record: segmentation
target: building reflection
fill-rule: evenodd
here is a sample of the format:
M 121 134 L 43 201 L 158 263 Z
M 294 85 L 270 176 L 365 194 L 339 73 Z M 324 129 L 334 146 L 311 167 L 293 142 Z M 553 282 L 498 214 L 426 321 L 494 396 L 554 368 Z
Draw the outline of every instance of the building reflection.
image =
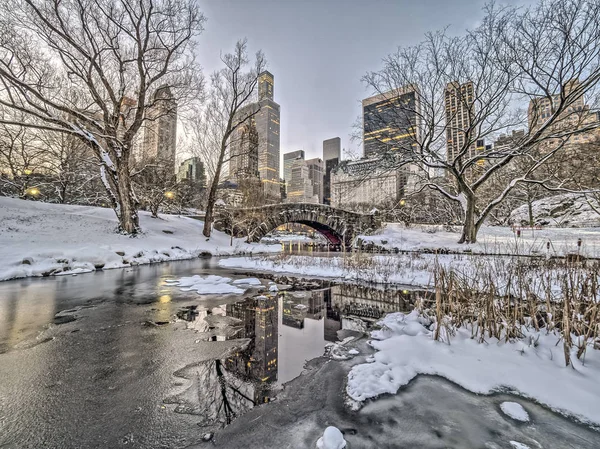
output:
M 209 310 L 201 307 L 189 306 L 179 311 L 178 317 L 189 322 L 188 327 L 204 334 L 209 341 L 240 339 L 241 346 L 222 360 L 205 362 L 202 369 L 198 370 L 196 386 L 198 400 L 193 404 L 186 402 L 182 410 L 203 416 L 204 423 L 211 425 L 218 423 L 225 425 L 248 409 L 272 399 L 275 385 L 289 381 L 300 374 L 306 361 L 323 354 L 326 341 L 338 341 L 337 332 L 342 329 L 361 330 L 357 324 L 377 322 L 385 313 L 411 310 L 415 301 L 423 292 L 391 289 L 376 289 L 364 286 L 341 285 L 330 288 L 307 291 L 269 293 Z M 180 403 L 178 398 L 174 398 L 174 402 Z

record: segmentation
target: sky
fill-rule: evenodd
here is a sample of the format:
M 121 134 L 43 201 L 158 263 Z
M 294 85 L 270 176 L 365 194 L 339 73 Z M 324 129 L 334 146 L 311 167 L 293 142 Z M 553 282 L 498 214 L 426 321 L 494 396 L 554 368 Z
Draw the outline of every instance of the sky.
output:
M 322 140 L 340 136 L 343 148 L 358 156 L 363 153 L 359 143 L 350 140 L 354 125 L 361 114 L 361 100 L 372 94 L 360 80 L 364 74 L 381 68 L 383 58 L 401 46 L 413 45 L 423 40 L 425 33 L 449 27 L 449 32 L 459 34 L 475 25 L 481 17 L 485 0 L 199 0 L 200 7 L 207 19 L 205 29 L 198 41 L 198 59 L 206 75 L 220 68 L 219 56 L 232 50 L 237 39 L 247 38 L 250 52 L 263 51 L 268 61 L 268 69 L 274 76 L 274 100 L 281 105 L 281 154 L 301 149 L 305 150 L 307 158 L 322 157 Z

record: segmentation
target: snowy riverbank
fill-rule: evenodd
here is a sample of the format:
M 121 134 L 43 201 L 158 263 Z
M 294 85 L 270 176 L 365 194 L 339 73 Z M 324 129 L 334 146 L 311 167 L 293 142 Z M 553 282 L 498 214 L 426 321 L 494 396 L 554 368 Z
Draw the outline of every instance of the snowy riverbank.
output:
M 458 244 L 460 233 L 446 231 L 440 226 L 415 225 L 409 228 L 397 223 L 388 223 L 382 230 L 370 236 L 358 236 L 366 245 L 370 242 L 388 250 L 411 251 L 447 251 L 460 253 L 467 252 L 475 254 L 497 254 L 555 256 L 578 253 L 586 257 L 600 257 L 600 228 L 596 227 L 576 228 L 544 228 L 538 229 L 524 228 L 520 230 L 520 234 L 515 230 L 509 227 L 482 226 L 478 236 L 478 242 L 470 245 Z M 581 239 L 581 248 L 578 248 L 578 239 Z
M 140 224 L 144 234 L 134 238 L 116 233 L 117 219 L 112 209 L 82 206 L 60 205 L 0 197 L 0 247 L 2 251 L 0 258 L 0 280 L 36 276 L 80 273 L 93 271 L 98 268 L 109 269 L 164 261 L 190 259 L 202 254 L 221 255 L 244 254 L 260 252 L 275 252 L 280 250 L 280 245 L 247 244 L 241 239 L 235 239 L 230 246 L 230 236 L 216 230 L 208 241 L 202 234 L 202 222 L 191 218 L 162 214 L 159 219 L 151 218 L 150 213 L 140 212 Z
M 566 366 L 560 337 L 552 333 L 523 329 L 525 337 L 514 342 L 504 343 L 492 338 L 481 344 L 472 338 L 470 329 L 458 328 L 449 343 L 434 341 L 430 323 L 414 310 L 411 314 L 391 313 L 379 323 L 382 328 L 373 332 L 371 345 L 378 351 L 366 363 L 352 367 L 348 377 L 347 393 L 354 401 L 362 401 L 387 393 L 393 394 L 420 374 L 439 375 L 475 393 L 488 394 L 495 392 L 509 392 L 532 399 L 561 413 L 576 416 L 579 420 L 595 425 L 600 425 L 600 409 L 597 405 L 597 399 L 600 395 L 600 384 L 596 381 L 600 375 L 600 351 L 589 347 L 584 359 L 580 360 L 572 353 L 570 366 Z

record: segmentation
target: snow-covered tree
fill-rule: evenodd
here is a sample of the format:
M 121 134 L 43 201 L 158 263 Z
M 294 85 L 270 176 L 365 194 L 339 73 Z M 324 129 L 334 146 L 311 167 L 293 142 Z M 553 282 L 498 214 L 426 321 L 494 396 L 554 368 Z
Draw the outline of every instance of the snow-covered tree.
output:
M 26 126 L 73 135 L 91 147 L 97 159 L 102 181 L 118 218 L 121 231 L 132 234 L 139 232 L 137 200 L 131 185 L 130 172 L 130 158 L 135 139 L 145 119 L 145 113 L 153 104 L 154 93 L 162 86 L 168 85 L 178 103 L 194 96 L 202 86 L 200 73 L 193 57 L 194 38 L 201 32 L 204 20 L 195 0 L 6 0 L 0 3 L 0 106 L 15 113 L 0 115 L 0 123 Z
M 403 47 L 387 57 L 381 70 L 364 76 L 364 81 L 384 100 L 394 103 L 395 107 L 379 110 L 393 132 L 380 140 L 390 167 L 396 168 L 410 166 L 416 182 L 416 192 L 431 188 L 461 206 L 463 217 L 461 243 L 475 243 L 479 228 L 494 209 L 501 204 L 515 187 L 526 183 L 542 185 L 547 189 L 559 190 L 566 187 L 561 181 L 541 176 L 541 169 L 581 136 L 598 127 L 598 122 L 587 102 L 595 101 L 600 77 L 600 3 L 593 0 L 548 0 L 528 8 L 487 6 L 480 25 L 462 36 L 452 36 L 444 31 L 428 34 L 424 42 L 413 47 Z M 500 183 L 493 189 L 487 189 L 495 175 L 512 170 L 519 160 L 519 171 L 514 176 L 496 177 Z M 525 129 L 523 134 L 502 144 L 491 145 L 496 139 L 517 129 Z M 374 135 L 365 136 L 365 141 L 378 137 Z

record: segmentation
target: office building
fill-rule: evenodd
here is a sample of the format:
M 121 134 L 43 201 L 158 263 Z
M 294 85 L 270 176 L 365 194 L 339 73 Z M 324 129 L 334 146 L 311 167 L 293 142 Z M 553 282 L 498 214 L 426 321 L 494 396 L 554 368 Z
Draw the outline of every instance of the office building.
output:
M 291 168 L 293 163 L 295 159 L 299 158 L 304 160 L 305 156 L 305 152 L 303 150 L 291 151 L 293 152 L 284 153 L 283 158 L 284 171 L 284 175 L 283 179 L 285 180 L 286 184 L 286 191 L 287 193 L 289 183 L 291 179 Z
M 236 130 L 231 137 L 231 149 L 232 159 L 229 165 L 230 174 L 232 180 L 241 175 L 252 177 L 257 165 L 258 175 L 263 185 L 265 201 L 271 203 L 281 201 L 280 167 L 280 106 L 274 102 L 274 77 L 270 72 L 264 71 L 259 75 L 258 86 L 258 101 L 248 105 L 238 111 L 237 120 L 242 120 L 250 115 L 256 113 L 250 121 Z
M 141 140 L 134 147 L 134 155 L 137 163 L 144 163 L 160 161 L 161 165 L 168 173 L 174 173 L 175 169 L 175 165 L 177 120 L 177 104 L 168 86 L 161 86 L 154 94 L 152 98 L 152 104 L 146 109 L 144 124 L 141 130 Z
M 202 186 L 206 186 L 206 176 L 205 171 L 204 164 L 199 157 L 194 157 L 187 159 L 180 164 L 177 175 L 177 182 L 185 181 L 184 180 L 199 184 Z
M 363 131 L 364 153 L 365 158 L 371 158 L 378 154 L 396 152 L 401 158 L 415 149 L 419 130 L 418 108 L 419 104 L 416 87 L 411 84 L 402 88 L 384 93 L 362 100 L 363 114 Z
M 259 154 L 259 139 L 254 116 L 248 119 L 245 114 L 237 117 L 241 120 L 246 119 L 245 123 L 239 126 L 230 138 L 230 146 L 231 158 L 229 162 L 229 179 L 233 182 L 238 182 L 242 180 L 254 178 L 259 178 L 258 164 Z M 244 109 L 247 111 L 252 110 L 258 106 L 252 104 L 252 107 Z
M 461 84 L 457 82 L 447 83 L 444 93 L 445 109 L 446 120 L 447 160 L 451 164 L 461 154 L 461 160 L 465 161 L 474 156 L 477 152 L 477 142 L 472 141 L 468 144 L 466 131 L 470 127 L 475 113 L 474 106 L 474 98 L 475 100 L 474 86 L 472 82 Z M 470 140 L 473 140 L 473 136 L 469 136 Z
M 341 140 L 338 136 L 334 138 L 328 139 L 323 141 L 323 158 L 325 169 L 323 183 L 323 204 L 331 204 L 331 171 L 341 162 Z
M 318 203 L 323 203 L 324 189 L 324 173 L 323 160 L 319 158 L 314 158 L 305 161 L 308 168 L 308 176 L 313 188 L 313 195 L 316 195 L 318 199 Z
M 309 177 L 309 169 L 306 161 L 300 158 L 296 158 L 293 162 L 291 168 L 291 177 L 287 192 L 287 202 L 296 203 L 318 203 L 318 195 L 314 194 L 312 182 Z

